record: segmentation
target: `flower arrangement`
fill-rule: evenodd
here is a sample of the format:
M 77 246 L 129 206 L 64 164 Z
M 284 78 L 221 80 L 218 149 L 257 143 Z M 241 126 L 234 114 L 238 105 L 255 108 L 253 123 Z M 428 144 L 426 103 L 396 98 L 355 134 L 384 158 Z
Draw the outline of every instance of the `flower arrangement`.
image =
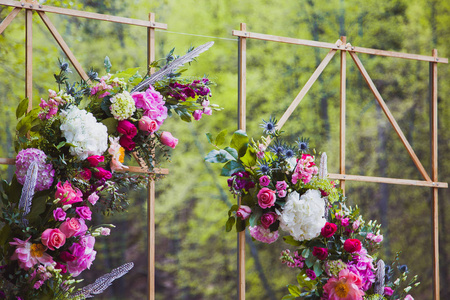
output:
M 219 108 L 209 102 L 211 81 L 206 78 L 192 80 L 184 79 L 176 69 L 210 47 L 212 42 L 188 52 L 184 57 L 174 57 L 173 52 L 163 61 L 153 63 L 151 67 L 161 67 L 154 75 L 141 77 L 136 68 L 112 74 L 109 58 L 105 59 L 106 75 L 100 78 L 95 71 L 89 71 L 89 80 L 70 85 L 67 75 L 70 71 L 67 63 L 60 61 L 60 72 L 54 76 L 60 91 L 49 90 L 48 99 L 41 99 L 40 106 L 26 113 L 28 99 L 22 100 L 17 109 L 16 173 L 10 182 L 3 181 L 0 196 L 4 206 L 0 215 L 0 298 L 17 299 L 83 299 L 102 292 L 115 279 L 123 275 L 133 267 L 132 263 L 126 264 L 101 277 L 93 284 L 77 289 L 77 276 L 92 265 L 98 253 L 95 249 L 96 238 L 111 234 L 112 224 L 95 226 L 90 222 L 94 213 L 102 212 L 106 214 L 126 209 L 126 195 L 122 188 L 146 183 L 148 176 L 127 174 L 124 157 L 134 155 L 151 171 L 157 163 L 154 152 L 159 149 L 167 156 L 167 149 L 176 147 L 178 140 L 169 132 L 160 130 L 165 120 L 176 112 L 184 121 L 199 120 L 203 114 L 209 115 Z
M 215 139 L 211 134 L 207 134 L 208 140 L 215 148 L 206 156 L 205 160 L 212 163 L 225 163 L 220 175 L 228 177 L 228 185 L 232 194 L 240 197 L 240 203 L 229 208 L 225 231 L 231 231 L 234 225 L 238 232 L 244 231 L 247 226 L 253 239 L 268 244 L 275 242 L 283 231 L 289 234 L 282 239 L 288 244 L 297 247 L 292 253 L 289 249 L 282 251 L 280 259 L 283 264 L 298 270 L 298 285 L 288 285 L 289 293 L 283 299 L 351 300 L 366 299 L 414 299 L 408 293 L 412 287 L 418 285 L 416 276 L 406 284 L 408 270 L 406 266 L 398 264 L 398 254 L 392 265 L 386 265 L 378 256 L 377 252 L 383 240 L 379 224 L 375 221 L 364 222 L 358 208 L 347 207 L 342 192 L 333 181 L 327 179 L 326 154 L 322 154 L 320 165 L 316 165 L 316 159 L 309 147 L 309 139 L 299 138 L 295 145 L 291 145 L 282 140 L 280 131 L 276 129 L 276 120 L 272 118 L 261 125 L 267 137 L 262 137 L 260 141 L 249 139 L 244 131 L 239 130 L 234 133 L 229 147 L 220 148 L 225 141 L 226 131 L 222 131 Z

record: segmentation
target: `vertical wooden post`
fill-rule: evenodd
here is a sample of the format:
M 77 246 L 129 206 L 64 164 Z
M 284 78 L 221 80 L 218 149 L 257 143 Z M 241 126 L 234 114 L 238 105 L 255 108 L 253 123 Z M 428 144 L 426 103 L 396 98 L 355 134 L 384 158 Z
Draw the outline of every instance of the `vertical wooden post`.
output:
M 345 121 L 346 115 L 346 58 L 347 52 L 341 49 L 340 54 L 341 59 L 340 70 L 340 174 L 345 174 L 345 146 L 346 124 L 346 119 Z M 342 42 L 342 46 L 345 50 L 346 40 L 346 36 L 341 36 L 340 38 Z M 345 180 L 341 180 L 340 185 L 343 191 L 345 197 Z
M 25 94 L 28 99 L 28 105 L 27 112 L 32 111 L 32 90 L 33 86 L 32 82 L 33 78 L 32 59 L 33 55 L 32 34 L 32 15 L 33 11 L 28 9 L 27 9 L 25 13 L 25 32 L 26 30 L 25 37 L 26 42 L 25 57 L 25 70 L 26 74 L 25 79 Z
M 155 300 L 155 197 L 156 199 L 155 190 L 155 180 L 151 177 L 148 182 L 148 200 L 147 215 L 148 229 L 147 227 L 148 239 L 148 300 Z M 150 63 L 155 60 L 155 29 L 152 27 L 148 27 L 147 32 L 147 68 L 149 68 Z M 154 12 L 149 14 L 149 19 L 151 22 L 155 22 L 155 16 Z M 154 69 L 150 69 L 149 72 L 153 74 Z
M 431 110 L 431 133 L 432 137 L 431 146 L 432 170 L 432 178 L 433 182 L 438 182 L 438 100 L 437 93 L 438 89 L 437 80 L 437 62 L 431 62 L 430 65 Z M 432 211 L 433 221 L 433 267 L 434 297 L 435 300 L 440 300 L 439 258 L 439 238 L 438 215 L 438 187 L 432 187 L 433 199 Z M 437 59 L 437 49 L 433 49 L 432 54 Z
M 242 130 L 246 130 L 246 37 L 239 37 L 239 50 L 238 57 L 239 61 L 238 80 L 238 129 Z M 238 234 L 238 300 L 245 300 L 245 230 Z M 246 32 L 246 24 L 241 22 L 240 26 L 240 30 Z M 238 199 L 240 205 L 242 199 Z

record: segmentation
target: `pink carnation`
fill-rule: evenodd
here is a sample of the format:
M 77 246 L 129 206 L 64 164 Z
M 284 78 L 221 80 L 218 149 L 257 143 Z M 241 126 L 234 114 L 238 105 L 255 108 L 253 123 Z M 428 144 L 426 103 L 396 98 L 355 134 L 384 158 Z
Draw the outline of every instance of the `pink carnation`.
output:
M 305 184 L 311 181 L 312 176 L 318 173 L 318 169 L 314 162 L 314 157 L 308 154 L 302 154 L 302 156 L 298 161 L 296 167 L 292 176 L 292 183 L 295 184 L 299 181 L 297 180 L 302 180 Z

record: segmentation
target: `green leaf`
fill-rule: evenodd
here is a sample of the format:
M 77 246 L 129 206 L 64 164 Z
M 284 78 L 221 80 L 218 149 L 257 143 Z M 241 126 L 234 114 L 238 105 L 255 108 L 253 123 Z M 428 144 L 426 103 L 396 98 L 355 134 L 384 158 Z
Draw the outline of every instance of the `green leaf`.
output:
M 101 121 L 107 128 L 108 134 L 112 134 L 116 132 L 117 130 L 118 122 L 115 118 L 111 117 L 112 118 L 107 118 Z
M 280 300 L 290 300 L 295 299 L 298 297 L 291 295 L 286 295 Z
M 26 112 L 28 107 L 28 98 L 26 98 L 22 100 L 17 107 L 16 112 L 16 118 L 18 119 L 22 117 Z
M 230 216 L 227 221 L 226 224 L 226 232 L 230 232 L 232 230 L 234 223 L 235 225 L 235 221 L 236 221 L 234 216 Z
M 17 132 L 18 130 L 18 135 L 21 136 L 25 135 L 31 128 L 32 126 L 36 125 L 36 123 L 40 121 L 37 118 L 38 113 L 40 109 L 41 108 L 36 108 L 32 110 L 29 113 L 19 121 L 16 127 Z
M 217 136 L 215 140 L 215 145 L 219 147 L 220 146 L 225 142 L 225 138 L 227 134 L 227 130 L 225 129 L 221 131 Z
M 240 158 L 243 164 L 249 167 L 251 167 L 255 166 L 257 161 L 256 158 L 256 150 L 251 147 L 247 147 L 245 154 L 245 155 Z
M 6 223 L 0 231 L 0 245 L 5 245 L 11 232 L 10 226 L 7 224 Z
M 301 290 L 297 286 L 289 284 L 288 286 L 289 292 L 290 292 L 292 296 L 299 297 L 301 293 Z
M 111 69 L 112 65 L 108 56 L 106 56 L 104 60 L 104 66 L 107 73 L 109 73 Z
M 245 230 L 246 225 L 246 221 L 239 218 L 236 218 L 236 230 L 237 232 L 241 232 Z
M 136 68 L 130 68 L 115 74 L 111 76 L 111 79 L 116 78 L 121 78 L 125 80 L 126 81 L 136 74 L 139 70 L 140 68 L 138 67 Z
M 33 223 L 40 220 L 40 214 L 41 214 L 45 211 L 47 199 L 47 195 L 43 196 L 33 198 L 32 202 L 32 206 L 30 212 L 26 217 L 30 222 L 31 223 Z
M 320 261 L 316 261 L 314 264 L 314 265 L 313 269 L 317 277 L 318 277 L 323 273 L 323 269 L 322 269 Z
M 294 246 L 300 246 L 302 243 L 298 241 L 294 240 L 295 239 L 291 236 L 284 236 L 283 239 L 286 243 Z
M 232 148 L 236 149 L 239 155 L 239 157 L 244 156 L 247 148 L 248 142 L 248 137 L 245 131 L 241 130 L 238 130 L 233 134 L 230 145 Z
M 237 151 L 233 148 L 229 147 L 225 147 L 224 150 L 230 154 L 231 156 L 235 158 L 236 161 L 238 159 L 238 155 Z
M 234 157 L 226 151 L 222 149 L 218 150 L 213 150 L 209 152 L 205 158 L 205 161 L 212 163 L 225 163 L 231 160 L 234 161 Z
M 235 204 L 236 205 L 232 205 L 228 212 L 228 216 L 230 217 L 232 213 L 237 211 L 239 209 L 239 205 Z
M 229 161 L 228 161 L 222 169 L 221 174 L 221 176 L 230 176 L 235 173 L 237 172 L 241 172 L 245 171 L 245 170 L 241 164 L 233 160 Z
M 249 207 L 254 206 L 252 205 L 256 203 L 255 202 L 253 198 L 250 194 L 246 194 L 242 196 L 241 197 L 241 204 L 244 205 L 251 206 Z
M 210 144 L 214 145 L 214 141 L 211 133 L 206 133 L 207 139 Z
M 308 268 L 311 268 L 313 266 L 317 259 L 314 255 L 309 255 L 309 256 L 305 261 L 306 264 Z
M 305 259 L 308 258 L 311 252 L 309 248 L 305 248 L 302 252 L 302 255 Z
M 66 142 L 65 141 L 61 141 L 56 147 L 57 150 L 58 148 L 58 150 L 66 145 Z
M 88 98 L 83 98 L 80 102 L 80 104 L 78 106 L 79 109 L 85 109 L 90 104 L 91 100 Z
M 256 226 L 258 221 L 261 217 L 263 213 L 262 209 L 255 208 L 252 212 L 251 217 L 250 215 L 249 222 L 250 226 Z

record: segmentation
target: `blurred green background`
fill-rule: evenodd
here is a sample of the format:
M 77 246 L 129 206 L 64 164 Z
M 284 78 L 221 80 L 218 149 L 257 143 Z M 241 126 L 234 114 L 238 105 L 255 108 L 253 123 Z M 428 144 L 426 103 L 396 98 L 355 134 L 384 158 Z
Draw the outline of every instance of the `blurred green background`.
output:
M 334 43 L 343 34 L 352 45 L 357 46 L 429 55 L 435 47 L 441 57 L 450 57 L 450 2 L 446 0 L 427 1 L 385 0 L 300 0 L 296 1 L 238 0 L 194 0 L 122 1 L 40 1 L 44 4 L 147 20 L 149 11 L 156 13 L 156 22 L 168 23 L 168 31 L 156 31 L 157 58 L 161 58 L 174 47 L 177 54 L 183 54 L 188 48 L 213 40 L 216 44 L 193 64 L 188 75 L 207 75 L 218 84 L 213 90 L 213 101 L 223 107 L 223 111 L 191 124 L 173 118 L 164 123 L 164 129 L 180 139 L 179 145 L 172 153 L 172 163 L 162 165 L 170 169 L 170 175 L 157 183 L 156 230 L 156 299 L 237 299 L 236 253 L 236 235 L 224 230 L 227 207 L 236 200 L 227 192 L 226 179 L 218 176 L 220 166 L 204 164 L 203 157 L 210 149 L 205 137 L 206 132 L 216 133 L 225 128 L 231 133 L 237 128 L 237 39 L 230 34 L 242 22 L 247 23 L 247 31 Z M 422 283 L 414 294 L 416 299 L 432 299 L 431 190 L 427 188 L 347 182 L 349 204 L 358 204 L 365 219 L 378 219 L 383 225 L 385 239 L 382 257 L 391 260 L 397 251 L 402 250 L 401 261 L 408 265 L 412 274 L 419 274 Z M 347 82 L 347 173 L 423 180 L 421 176 L 348 55 Z M 249 40 L 247 55 L 247 128 L 250 136 L 259 137 L 261 120 L 274 116 L 279 119 L 328 50 L 253 40 Z M 431 173 L 430 143 L 429 63 L 359 54 L 362 61 L 425 168 Z M 127 213 L 110 217 L 96 216 L 95 223 L 113 223 L 117 226 L 109 237 L 96 239 L 97 258 L 90 271 L 83 272 L 86 283 L 127 261 L 135 261 L 135 267 L 128 275 L 114 283 L 99 299 L 144 299 L 146 294 L 147 255 L 146 246 L 146 190 L 129 192 L 131 204 Z M 48 14 L 84 68 L 94 67 L 101 75 L 104 56 L 109 55 L 113 65 L 112 71 L 146 65 L 146 28 Z M 283 129 L 292 142 L 299 136 L 310 137 L 314 148 L 329 155 L 329 172 L 338 173 L 339 125 L 339 57 L 335 56 Z M 24 17 L 22 12 L 0 36 L 0 145 L 0 157 L 14 157 L 13 146 L 16 104 L 24 97 Z M 247 299 L 279 299 L 287 293 L 286 284 L 295 283 L 296 272 L 279 263 L 279 252 L 287 247 L 281 241 L 273 245 L 253 244 L 250 239 L 247 244 Z M 33 102 L 36 107 L 49 88 L 56 89 L 53 74 L 58 69 L 57 58 L 66 58 L 39 17 L 33 14 L 34 81 Z M 448 64 L 439 64 L 439 181 L 450 182 L 449 106 L 450 76 Z M 449 189 L 439 191 L 441 299 L 450 299 L 450 250 Z M 12 167 L 1 166 L 1 178 L 9 178 L 14 171 Z M 12 8 L 0 6 L 0 20 L 6 17 Z

